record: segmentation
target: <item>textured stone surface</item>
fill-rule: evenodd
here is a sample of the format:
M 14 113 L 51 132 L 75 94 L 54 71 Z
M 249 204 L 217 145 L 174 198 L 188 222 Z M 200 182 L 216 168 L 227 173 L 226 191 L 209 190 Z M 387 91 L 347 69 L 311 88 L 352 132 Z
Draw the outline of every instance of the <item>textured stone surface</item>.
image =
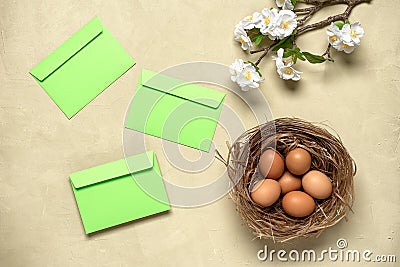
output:
M 301 64 L 298 68 L 305 72 L 300 83 L 286 83 L 278 78 L 271 59 L 264 61 L 261 65 L 266 81 L 260 88 L 269 102 L 275 117 L 296 116 L 312 121 L 324 121 L 336 130 L 358 164 L 358 172 L 355 179 L 356 201 L 348 222 L 344 221 L 329 229 L 317 239 L 299 240 L 282 246 L 269 241 L 252 240 L 252 235 L 241 223 L 229 198 L 225 197 L 216 203 L 197 209 L 173 209 L 169 213 L 127 224 L 89 236 L 85 236 L 67 175 L 73 172 L 123 157 L 122 142 L 123 122 L 127 106 L 134 92 L 141 68 L 148 68 L 157 71 L 182 62 L 201 60 L 230 64 L 236 57 L 245 57 L 239 46 L 232 39 L 233 26 L 243 17 L 265 6 L 272 6 L 274 1 L 191 1 L 183 0 L 164 1 L 44 0 L 1 0 L 0 6 L 0 266 L 219 266 L 266 265 L 257 260 L 257 252 L 267 243 L 271 249 L 326 249 L 330 246 L 336 248 L 337 238 L 346 238 L 350 249 L 370 249 L 376 254 L 394 254 L 399 252 L 400 210 L 400 160 L 400 83 L 399 33 L 400 21 L 396 12 L 400 7 L 399 1 L 376 1 L 371 5 L 363 5 L 356 8 L 351 17 L 361 21 L 366 31 L 361 47 L 349 56 L 333 53 L 336 62 L 332 64 L 314 65 Z M 69 122 L 62 113 L 28 73 L 32 67 L 57 47 L 96 14 L 138 63 Z M 163 158 L 159 140 L 148 137 L 148 146 L 156 150 L 165 178 L 195 185 L 203 176 L 212 177 L 224 171 L 223 166 L 218 161 L 203 175 L 190 175 L 177 171 Z M 323 51 L 326 44 L 325 33 L 320 31 L 305 36 L 299 43 L 306 51 Z M 252 116 L 247 108 L 235 97 L 228 96 L 227 101 L 248 123 L 247 127 L 253 126 Z M 215 140 L 223 153 L 226 134 L 219 127 Z M 324 266 L 332 266 L 338 263 L 327 262 Z M 190 150 L 185 150 L 184 155 L 191 154 Z M 296 266 L 309 266 L 305 262 Z M 321 15 L 328 15 L 328 10 Z

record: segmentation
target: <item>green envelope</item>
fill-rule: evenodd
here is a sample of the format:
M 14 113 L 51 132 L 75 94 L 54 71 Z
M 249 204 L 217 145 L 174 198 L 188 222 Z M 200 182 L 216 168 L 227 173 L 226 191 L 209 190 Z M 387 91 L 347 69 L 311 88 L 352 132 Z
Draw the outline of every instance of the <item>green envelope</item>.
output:
M 164 186 L 159 167 L 153 150 L 145 153 L 136 155 L 130 157 L 74 173 L 70 175 L 70 179 L 82 220 L 85 231 L 88 234 L 103 229 L 130 221 L 147 216 L 169 210 L 170 206 Z M 151 190 L 151 196 L 141 188 L 146 188 Z
M 216 127 L 222 108 L 225 95 L 224 93 L 200 86 L 192 83 L 188 83 L 168 76 L 143 69 L 138 84 L 135 95 L 130 106 L 125 123 L 126 128 L 134 130 L 208 152 L 210 148 Z
M 71 118 L 129 69 L 136 63 L 111 34 L 103 25 L 99 19 L 95 17 L 63 44 L 31 70 L 30 73 L 68 118 Z

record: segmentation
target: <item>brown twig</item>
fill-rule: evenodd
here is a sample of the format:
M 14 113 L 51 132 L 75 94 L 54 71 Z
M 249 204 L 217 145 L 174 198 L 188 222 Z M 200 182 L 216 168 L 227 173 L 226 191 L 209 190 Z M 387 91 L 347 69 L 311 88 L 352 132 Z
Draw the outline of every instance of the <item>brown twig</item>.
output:
M 278 43 L 278 40 L 275 40 L 274 42 L 265 48 L 264 47 L 264 52 L 255 63 L 256 66 L 258 66 L 261 61 L 268 53 L 270 49 Z
M 317 0 L 302 0 L 304 1 L 299 1 L 297 2 L 308 4 L 315 5 L 319 3 L 319 1 Z
M 250 51 L 250 54 L 253 54 L 265 51 L 266 49 L 267 48 L 262 48 L 262 49 Z
M 352 10 L 358 5 L 362 3 L 369 3 L 373 0 L 331 0 L 333 1 L 329 1 L 326 5 L 331 5 L 342 4 L 344 3 L 348 5 L 346 9 L 343 13 L 332 16 L 329 17 L 319 22 L 308 25 L 298 28 L 296 35 L 296 37 L 297 37 L 302 34 L 309 31 L 319 29 L 323 27 L 325 27 L 336 21 L 343 21 L 343 22 L 348 19 L 350 15 Z M 320 2 L 322 3 L 326 3 L 326 1 L 324 2 Z
M 298 20 L 298 27 L 303 25 L 309 18 L 325 6 L 321 5 L 323 4 L 318 4 L 320 5 L 316 5 L 312 7 L 308 13 L 304 14 L 303 13 L 304 17 Z
M 327 56 L 328 59 L 332 58 L 331 57 L 331 47 L 332 47 L 330 43 L 329 43 L 326 50 L 322 55 L 323 56 Z
M 300 13 L 307 13 L 313 10 L 315 8 L 313 7 L 309 7 L 305 8 L 293 9 L 292 11 L 297 14 Z

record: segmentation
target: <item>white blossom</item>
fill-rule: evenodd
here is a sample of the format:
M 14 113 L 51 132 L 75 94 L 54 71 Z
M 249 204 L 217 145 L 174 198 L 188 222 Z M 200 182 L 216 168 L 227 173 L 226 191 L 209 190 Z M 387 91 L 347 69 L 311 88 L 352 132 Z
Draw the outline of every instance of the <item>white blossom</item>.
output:
M 351 25 L 351 29 L 350 34 L 352 38 L 353 42 L 356 42 L 354 43 L 359 44 L 360 42 L 360 38 L 362 38 L 364 36 L 365 32 L 363 28 L 362 29 L 361 24 L 360 22 L 356 22 L 352 24 Z
M 364 30 L 361 26 L 360 22 L 356 22 L 352 24 L 344 24 L 342 30 L 343 37 L 342 37 L 344 42 L 350 45 L 352 43 L 358 45 L 360 44 L 360 38 L 364 36 Z
M 241 47 L 243 50 L 247 50 L 250 49 L 253 45 L 250 38 L 247 34 L 247 33 L 244 29 L 241 24 L 239 24 L 235 27 L 234 34 L 234 39 L 239 42 L 241 43 Z
M 287 64 L 284 63 L 283 56 L 284 50 L 285 49 L 281 48 L 277 51 L 277 57 L 273 57 L 273 58 L 276 62 L 277 71 L 280 77 L 281 78 L 285 80 L 290 80 L 297 81 L 301 78 L 300 74 L 303 73 L 296 70 L 292 67 L 293 63 L 291 61 Z
M 259 28 L 260 26 L 260 24 L 263 18 L 261 14 L 258 12 L 254 12 L 253 14 L 244 18 L 240 23 L 244 29 L 249 30 L 255 28 Z
M 238 81 L 237 80 L 238 75 L 241 73 L 244 68 L 244 63 L 242 59 L 236 59 L 229 68 L 231 76 L 231 80 L 234 82 Z
M 278 16 L 278 10 L 274 8 L 272 9 L 264 8 L 261 13 L 262 15 L 262 19 L 260 25 L 260 32 L 263 34 L 268 36 L 271 40 L 275 40 L 276 36 L 275 32 L 276 24 L 275 22 Z
M 272 40 L 278 39 L 282 39 L 292 34 L 297 26 L 296 14 L 290 10 L 278 10 L 274 8 L 269 9 L 265 8 L 260 12 L 262 13 L 256 12 L 252 15 L 244 18 L 235 28 L 234 32 L 235 40 L 240 42 L 243 50 L 247 50 L 253 46 L 251 40 L 247 34 L 246 30 L 250 30 L 255 28 L 260 30 L 260 33 L 267 36 Z
M 350 34 L 350 24 L 344 24 L 342 27 L 341 31 L 340 29 L 341 35 L 341 41 L 346 42 L 344 43 L 351 44 L 352 42 L 352 40 Z
M 259 83 L 263 81 L 262 80 L 260 76 L 256 70 L 255 67 L 250 64 L 245 64 L 244 68 L 240 74 L 237 79 L 237 82 L 243 91 L 247 91 L 251 88 L 259 88 Z
M 349 53 L 353 52 L 356 47 L 360 45 L 360 38 L 364 36 L 364 30 L 359 22 L 352 23 L 354 24 L 345 23 L 341 29 L 333 23 L 331 23 L 330 28 L 328 28 L 326 32 L 328 36 L 328 40 L 332 47 L 339 51 L 344 51 L 345 53 Z
M 339 49 L 336 50 L 341 51 L 343 51 L 348 54 L 353 52 L 357 45 L 354 43 L 347 43 L 342 41 L 339 45 Z
M 274 35 L 275 35 L 280 39 L 282 39 L 292 34 L 294 30 L 297 26 L 296 14 L 293 11 L 289 10 L 282 10 L 280 11 L 279 11 L 277 19 L 275 20 L 275 24 Z
M 300 80 L 301 77 L 300 74 L 303 73 L 296 70 L 290 65 L 287 65 L 277 69 L 277 71 L 280 77 L 281 78 L 285 80 L 291 80 L 296 81 Z
M 280 10 L 278 13 L 278 10 L 274 8 L 270 9 L 264 8 L 261 13 L 263 17 L 260 24 L 261 25 L 260 30 L 261 33 L 268 36 L 271 40 L 275 40 L 277 38 L 282 39 L 292 34 L 297 25 L 296 15 L 293 11 L 289 10 Z
M 331 27 L 326 30 L 326 32 L 328 36 L 328 41 L 335 49 L 339 50 L 340 45 L 342 42 L 342 33 L 338 26 L 333 23 L 331 23 Z
M 250 90 L 252 88 L 259 88 L 259 85 L 263 80 L 260 76 L 256 69 L 252 64 L 248 63 L 244 63 L 242 59 L 236 59 L 234 63 L 230 66 L 231 79 L 232 81 L 237 83 L 241 88 L 241 90 L 246 91 Z
M 284 65 L 283 58 L 284 49 L 282 48 L 280 48 L 277 52 L 277 57 L 273 56 L 272 57 L 273 60 L 276 61 L 276 66 L 279 67 L 280 67 Z
M 276 0 L 276 5 L 284 10 L 292 10 L 294 9 L 294 5 L 292 4 L 291 0 Z

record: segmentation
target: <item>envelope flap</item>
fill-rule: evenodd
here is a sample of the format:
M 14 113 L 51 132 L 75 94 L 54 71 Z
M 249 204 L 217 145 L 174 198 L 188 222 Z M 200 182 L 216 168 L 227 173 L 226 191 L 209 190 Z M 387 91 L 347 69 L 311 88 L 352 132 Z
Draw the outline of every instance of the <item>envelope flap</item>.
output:
M 148 151 L 148 152 L 128 157 L 128 158 L 118 160 L 77 172 L 70 175 L 71 182 L 72 182 L 75 188 L 79 188 L 105 181 L 120 177 L 129 174 L 134 173 L 152 168 L 154 163 L 154 151 Z
M 197 103 L 213 108 L 217 108 L 224 99 L 226 94 L 221 92 L 217 91 L 191 83 L 186 82 L 166 75 L 157 73 L 149 70 L 143 69 L 141 76 L 142 85 L 178 97 Z
M 100 34 L 102 33 L 103 27 L 101 21 L 96 17 L 93 19 L 71 37 L 64 43 L 31 70 L 30 73 L 39 80 L 43 81 L 67 61 L 71 58 L 83 48 Z

